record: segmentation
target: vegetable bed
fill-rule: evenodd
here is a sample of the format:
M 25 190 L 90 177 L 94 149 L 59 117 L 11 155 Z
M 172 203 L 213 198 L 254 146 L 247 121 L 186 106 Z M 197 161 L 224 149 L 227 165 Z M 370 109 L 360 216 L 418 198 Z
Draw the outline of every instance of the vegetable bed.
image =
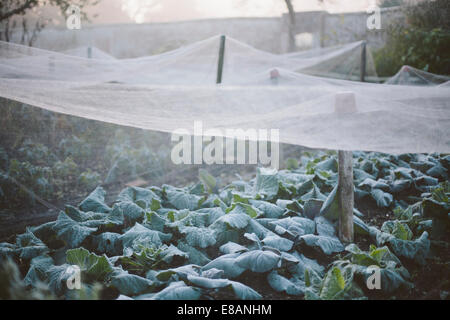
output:
M 448 172 L 450 164 L 450 156 L 441 154 L 423 155 L 408 154 L 397 156 L 375 153 L 354 152 L 355 209 L 354 214 L 355 244 L 342 244 L 337 236 L 337 220 L 339 215 L 336 154 L 330 153 L 311 153 L 305 152 L 299 162 L 290 158 L 288 169 L 279 171 L 259 167 L 255 178 L 249 181 L 239 180 L 219 189 L 214 178 L 202 170 L 199 183 L 182 188 L 167 185 L 146 188 L 128 187 L 121 192 L 113 203 L 105 203 L 106 192 L 99 186 L 76 207 L 68 205 L 55 221 L 28 228 L 26 232 L 17 236 L 15 243 L 0 243 L 1 280 L 0 296 L 4 298 L 124 299 L 362 299 L 415 297 L 418 270 L 423 270 L 438 259 L 445 273 L 432 275 L 436 285 L 440 283 L 440 297 L 445 298 L 449 288 L 448 278 L 449 193 Z M 363 211 L 369 207 L 389 214 L 393 219 L 383 218 L 383 225 L 372 225 L 370 217 Z M 66 283 L 75 277 L 72 265 L 81 269 L 81 289 L 69 289 Z M 367 284 L 376 269 L 380 276 L 380 289 L 369 289 Z

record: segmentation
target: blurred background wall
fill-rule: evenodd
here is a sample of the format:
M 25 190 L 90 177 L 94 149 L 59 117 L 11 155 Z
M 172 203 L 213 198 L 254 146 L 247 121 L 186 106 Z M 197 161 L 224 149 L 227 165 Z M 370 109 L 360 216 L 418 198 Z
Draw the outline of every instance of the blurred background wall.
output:
M 275 53 L 283 53 L 295 50 L 301 50 L 347 43 L 364 39 L 368 41 L 369 45 L 376 48 L 382 47 L 386 39 L 386 29 L 390 23 L 402 18 L 403 14 L 401 7 L 381 8 L 382 30 L 369 30 L 365 24 L 369 15 L 364 11 L 344 13 L 330 13 L 323 11 L 295 12 L 295 44 L 290 48 L 289 25 L 289 17 L 287 13 L 277 17 L 255 18 L 222 18 L 140 24 L 123 22 L 115 24 L 95 24 L 83 25 L 81 30 L 69 30 L 63 24 L 48 26 L 41 31 L 32 45 L 44 49 L 61 51 L 84 46 L 94 46 L 118 58 L 129 58 L 159 53 L 220 34 L 225 34 L 259 49 Z M 12 34 L 12 42 L 20 41 L 21 33 Z

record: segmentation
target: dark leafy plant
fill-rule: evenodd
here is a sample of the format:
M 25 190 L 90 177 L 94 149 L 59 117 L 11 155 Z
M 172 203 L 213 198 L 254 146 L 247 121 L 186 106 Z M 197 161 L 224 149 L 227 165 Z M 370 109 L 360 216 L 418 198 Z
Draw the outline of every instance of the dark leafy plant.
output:
M 419 69 L 437 74 L 450 75 L 450 26 L 448 20 L 450 13 L 450 3 L 446 0 L 437 0 L 435 1 L 422 1 L 418 4 L 413 6 L 409 6 L 404 9 L 405 19 L 400 20 L 389 26 L 388 31 L 388 39 L 385 47 L 375 53 L 375 60 L 377 71 L 380 76 L 391 76 L 397 72 L 403 65 L 409 65 Z

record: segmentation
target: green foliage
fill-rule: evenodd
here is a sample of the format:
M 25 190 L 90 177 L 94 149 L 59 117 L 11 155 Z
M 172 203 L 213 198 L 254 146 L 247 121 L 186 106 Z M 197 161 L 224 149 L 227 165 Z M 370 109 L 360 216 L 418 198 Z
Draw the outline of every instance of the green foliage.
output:
M 450 183 L 449 181 L 445 181 L 438 186 L 432 190 L 431 194 L 433 199 L 438 202 L 447 203 L 449 203 L 449 198 L 448 194 L 450 193 Z
M 145 274 L 149 270 L 156 268 L 162 261 L 160 256 L 164 248 L 158 247 L 147 247 L 140 245 L 137 252 L 132 252 L 131 255 L 122 257 L 119 260 L 121 265 L 127 270 L 133 273 L 140 274 Z
M 391 76 L 397 72 L 403 65 L 409 65 L 422 70 L 438 74 L 450 75 L 450 26 L 448 22 L 448 17 L 450 14 L 450 6 L 448 0 L 437 0 L 435 1 L 423 1 L 414 6 L 409 6 L 405 11 L 406 19 L 398 22 L 392 25 L 388 28 L 388 40 L 386 46 L 374 54 L 378 75 L 383 76 Z
M 430 251 L 428 234 L 419 228 L 426 218 L 448 219 L 448 184 L 437 182 L 445 180 L 445 171 L 439 171 L 435 177 L 429 176 L 430 163 L 445 162 L 443 155 L 416 155 L 391 156 L 375 153 L 354 153 L 355 191 L 376 210 L 387 210 L 386 206 L 395 207 L 396 220 L 386 221 L 381 229 L 367 225 L 366 216 L 355 209 L 355 227 L 357 240 L 362 236 L 370 246 L 368 251 L 361 250 L 356 245 L 344 246 L 337 236 L 338 198 L 337 164 L 335 156 L 321 153 L 311 153 L 302 155 L 301 165 L 295 170 L 282 170 L 258 169 L 255 178 L 249 181 L 238 180 L 212 193 L 207 192 L 209 182 L 195 183 L 185 187 L 128 187 L 122 190 L 114 200 L 110 201 L 103 187 L 97 187 L 76 207 L 67 205 L 56 221 L 32 228 L 17 236 L 15 243 L 0 243 L 0 260 L 13 259 L 21 262 L 27 286 L 35 288 L 41 281 L 56 297 L 70 299 L 85 297 L 99 298 L 96 282 L 106 290 L 134 299 L 194 299 L 230 296 L 240 299 L 259 299 L 264 297 L 254 286 L 256 280 L 283 294 L 310 299 L 365 299 L 373 295 L 364 288 L 374 265 L 381 270 L 383 297 L 389 297 L 403 288 L 411 287 L 409 272 L 402 266 L 403 261 L 425 263 Z M 64 284 L 70 276 L 66 271 L 70 265 L 77 265 L 81 268 L 83 289 L 79 293 L 69 292 Z M 416 197 L 412 200 L 396 191 L 398 181 L 410 181 L 409 191 L 422 198 Z M 60 163 L 56 162 L 52 170 L 63 172 L 73 168 L 70 158 Z M 376 201 L 378 196 L 389 202 Z
M 133 274 L 129 274 L 125 272 L 123 272 L 118 275 L 114 277 L 111 282 L 111 286 L 115 288 L 124 295 L 134 296 L 140 294 L 151 292 L 153 289 L 153 283 L 147 279 Z
M 157 148 L 166 138 L 165 134 L 129 128 L 125 129 L 109 124 L 57 114 L 1 98 L 2 116 L 0 130 L 0 140 L 3 144 L 0 148 L 0 202 L 3 207 L 15 211 L 24 207 L 35 209 L 39 202 L 35 201 L 33 194 L 52 204 L 63 199 L 77 198 L 104 182 L 115 186 L 139 178 L 146 179 L 158 177 L 167 172 L 167 160 L 170 153 L 169 145 L 165 144 L 161 147 Z
M 56 156 L 49 151 L 48 147 L 40 143 L 35 143 L 30 139 L 26 139 L 23 143 L 21 147 L 17 150 L 20 158 L 26 161 L 28 161 L 38 165 L 50 165 L 55 162 Z
M 88 190 L 96 187 L 101 182 L 100 175 L 98 172 L 92 171 L 92 170 L 88 168 L 88 169 L 80 174 L 78 178 L 78 182 L 81 187 Z
M 92 282 L 95 281 L 104 281 L 109 274 L 113 272 L 113 270 L 110 263 L 105 255 L 101 256 L 91 253 L 87 250 L 83 248 L 79 248 L 77 249 L 71 249 L 66 252 L 66 260 L 68 264 L 78 266 L 83 274 L 84 278 L 84 281 Z
M 89 196 L 80 203 L 79 207 L 82 211 L 87 212 L 91 211 L 94 212 L 98 212 L 103 213 L 111 211 L 110 207 L 106 205 L 105 200 L 106 191 L 101 187 L 97 187 L 96 189 L 89 194 Z
M 378 270 L 380 277 L 380 290 L 387 294 L 392 294 L 403 288 L 410 288 L 411 284 L 408 280 L 410 279 L 410 275 L 406 269 L 402 266 L 399 259 L 386 247 L 378 248 L 372 245 L 368 252 L 360 250 L 355 244 L 351 244 L 345 249 L 350 253 L 346 256 L 346 260 L 338 260 L 333 263 L 333 270 L 338 269 L 343 276 L 339 278 L 339 274 L 334 276 L 334 282 L 340 284 L 336 290 L 336 285 L 331 287 L 335 289 L 341 297 L 352 298 L 361 298 L 363 294 L 361 289 L 367 286 L 367 279 L 372 275 L 374 270 Z M 326 284 L 324 280 L 323 286 Z M 345 287 L 341 285 L 345 283 Z
M 383 224 L 383 225 L 381 229 L 383 231 L 389 233 L 393 235 L 398 239 L 405 240 L 411 240 L 413 236 L 413 234 L 408 225 L 399 221 L 388 221 Z
M 200 180 L 207 189 L 209 193 L 217 192 L 217 183 L 216 179 L 205 170 L 204 169 L 200 169 L 199 172 L 199 178 Z
M 18 266 L 11 260 L 9 259 L 4 261 L 0 260 L 0 300 L 45 300 L 55 299 L 54 295 L 50 291 L 46 285 L 37 281 L 34 284 L 34 288 L 30 290 L 22 280 Z
M 297 160 L 297 159 L 292 158 L 288 158 L 286 161 L 286 168 L 289 170 L 293 170 L 298 169 L 299 165 L 298 161 Z
M 29 203 L 34 204 L 36 200 L 36 196 L 47 198 L 51 197 L 54 189 L 52 184 L 53 178 L 51 168 L 47 167 L 34 166 L 29 161 L 22 162 L 16 159 L 12 159 L 9 163 L 9 168 L 8 173 L 0 173 L 0 203 L 4 202 L 6 206 L 10 207 L 18 205 L 22 207 L 24 203 Z
M 59 238 L 65 242 L 68 248 L 75 248 L 79 246 L 87 237 L 97 231 L 97 228 L 88 227 L 88 226 L 80 224 L 76 221 L 67 216 L 65 213 L 61 212 L 56 222 L 52 228 L 57 234 Z
M 66 179 L 71 177 L 72 176 L 76 176 L 78 172 L 78 167 L 71 157 L 67 157 L 64 161 L 58 161 L 54 164 L 53 169 L 54 176 L 60 179 Z
M 64 139 L 59 143 L 59 147 L 62 151 L 63 157 L 70 157 L 78 163 L 83 163 L 89 156 L 92 152 L 91 144 L 87 144 L 85 140 L 74 135 Z
M 178 282 L 173 282 L 167 287 L 158 293 L 152 298 L 155 300 L 195 300 L 199 299 L 201 295 L 201 291 L 197 288 L 188 287 L 184 282 L 180 281 Z
M 425 218 L 432 218 L 432 227 L 431 237 L 438 240 L 443 239 L 447 236 L 450 229 L 450 217 L 449 213 L 450 209 L 450 204 L 449 200 L 450 192 L 449 183 L 450 182 L 446 181 L 431 189 L 431 194 L 422 201 L 423 210 L 423 214 Z
M 236 261 L 237 265 L 242 268 L 250 270 L 254 272 L 261 273 L 269 271 L 277 267 L 280 260 L 280 256 L 271 251 L 266 251 L 255 250 L 247 252 L 241 254 Z

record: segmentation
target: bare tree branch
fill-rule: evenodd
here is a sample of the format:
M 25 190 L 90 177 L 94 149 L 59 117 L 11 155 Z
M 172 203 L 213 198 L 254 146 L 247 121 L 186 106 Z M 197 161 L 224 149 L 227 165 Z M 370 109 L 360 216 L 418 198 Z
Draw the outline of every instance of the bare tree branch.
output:
M 295 48 L 295 12 L 291 0 L 285 0 L 286 5 L 288 9 L 289 18 L 289 22 L 288 26 L 289 30 L 289 51 L 293 51 Z
M 89 5 L 93 6 L 97 4 L 102 0 L 21 0 L 0 0 L 0 40 L 6 39 L 7 43 L 10 39 L 10 34 L 13 32 L 10 23 L 11 20 L 14 27 L 17 21 L 18 22 L 17 16 L 22 16 L 22 21 L 21 25 L 23 30 L 21 39 L 21 43 L 28 42 L 29 46 L 34 42 L 39 32 L 44 28 L 47 23 L 46 19 L 42 17 L 37 12 L 37 22 L 32 22 L 34 25 L 34 29 L 29 29 L 29 18 L 28 13 L 33 13 L 32 11 L 42 5 L 46 5 L 58 7 L 60 9 L 63 16 L 67 16 L 70 13 L 66 12 L 70 5 L 75 4 L 81 9 L 81 18 L 88 21 L 89 19 L 86 12 L 82 9 Z
M 22 5 L 6 12 L 1 12 L 0 15 L 0 21 L 7 19 L 15 15 L 24 13 L 24 12 L 38 4 L 38 0 L 26 0 Z

